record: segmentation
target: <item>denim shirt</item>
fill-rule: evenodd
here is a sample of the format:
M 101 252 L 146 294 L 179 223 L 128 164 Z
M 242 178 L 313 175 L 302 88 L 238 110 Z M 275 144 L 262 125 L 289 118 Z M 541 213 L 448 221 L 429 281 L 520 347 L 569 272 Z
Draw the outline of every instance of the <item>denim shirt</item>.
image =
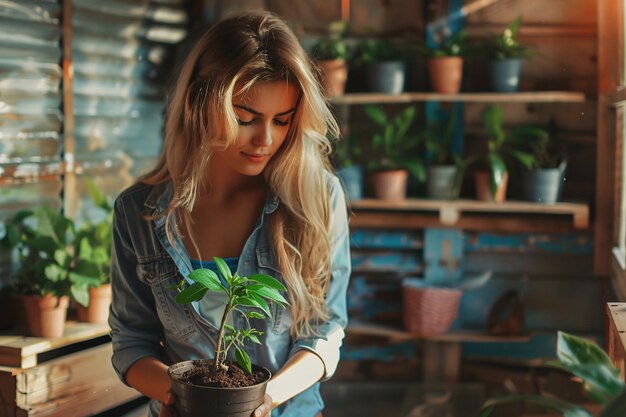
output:
M 181 306 L 175 302 L 176 291 L 167 287 L 190 274 L 190 259 L 178 235 L 174 247 L 167 241 L 164 216 L 154 216 L 165 211 L 172 194 L 171 183 L 153 186 L 137 183 L 121 193 L 115 203 L 111 273 L 113 296 L 109 320 L 113 347 L 112 364 L 123 383 L 129 366 L 144 357 L 154 357 L 167 363 L 213 357 L 217 333 L 224 304 L 224 294 L 208 292 L 201 301 Z M 288 307 L 284 310 L 270 302 L 271 317 L 253 320 L 252 325 L 264 334 L 260 337 L 261 345 L 249 342 L 244 348 L 254 363 L 265 367 L 275 374 L 295 352 L 304 349 L 314 352 L 323 360 L 325 368 L 324 380 L 330 378 L 336 369 L 347 320 L 346 295 L 350 272 L 349 234 L 345 198 L 337 177 L 327 175 L 331 196 L 331 277 L 326 297 L 330 319 L 319 325 L 315 336 L 298 339 L 292 338 L 289 330 L 293 319 Z M 278 208 L 279 200 L 275 197 L 268 197 L 263 210 L 241 253 L 237 269 L 239 276 L 261 273 L 273 276 L 283 281 L 269 235 L 268 218 Z M 318 382 L 310 388 L 273 410 L 271 415 L 281 417 L 313 417 L 324 408 Z M 150 417 L 158 416 L 159 403 L 153 400 L 150 405 Z M 236 325 L 243 319 L 236 314 L 232 319 Z

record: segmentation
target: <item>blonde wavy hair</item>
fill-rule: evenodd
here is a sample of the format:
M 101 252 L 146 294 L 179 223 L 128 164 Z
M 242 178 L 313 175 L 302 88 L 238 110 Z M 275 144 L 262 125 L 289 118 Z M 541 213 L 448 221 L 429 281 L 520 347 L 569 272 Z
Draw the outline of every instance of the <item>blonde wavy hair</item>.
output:
M 178 231 L 182 225 L 189 229 L 193 209 L 214 147 L 226 148 L 236 141 L 239 126 L 232 104 L 233 95 L 246 90 L 258 82 L 284 80 L 296 86 L 300 94 L 297 109 L 283 145 L 267 165 L 264 174 L 269 188 L 280 200 L 279 208 L 270 217 L 270 230 L 278 263 L 287 287 L 293 321 L 290 334 L 296 338 L 312 336 L 316 324 L 328 318 L 325 297 L 331 274 L 330 209 L 329 183 L 325 171 L 331 171 L 329 157 L 331 146 L 327 136 L 339 138 L 339 129 L 320 87 L 318 73 L 296 37 L 282 20 L 267 12 L 251 12 L 218 22 L 199 39 L 184 63 L 168 106 L 165 122 L 165 143 L 160 157 L 154 169 L 140 180 L 146 184 L 158 184 L 169 181 L 173 182 L 173 195 L 165 214 L 168 239 L 173 242 L 172 229 Z M 244 86 L 239 92 L 234 90 L 237 83 Z

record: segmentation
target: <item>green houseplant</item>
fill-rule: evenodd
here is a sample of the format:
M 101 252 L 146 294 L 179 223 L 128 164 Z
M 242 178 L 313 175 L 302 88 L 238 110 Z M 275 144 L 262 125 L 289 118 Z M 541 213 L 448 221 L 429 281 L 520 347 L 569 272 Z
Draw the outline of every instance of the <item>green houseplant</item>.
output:
M 111 256 L 113 206 L 98 188 L 93 181 L 87 179 L 86 184 L 92 200 L 97 209 L 101 211 L 100 221 L 87 220 L 77 231 L 75 242 L 76 265 L 91 269 L 90 275 L 98 279 L 92 280 L 84 280 L 80 289 L 74 296 L 78 303 L 78 320 L 93 323 L 104 323 L 108 318 L 109 307 L 111 300 L 111 287 L 109 279 Z
M 425 149 L 430 162 L 427 169 L 427 194 L 429 198 L 449 199 L 458 197 L 462 178 L 462 159 L 460 155 L 452 149 L 452 143 L 456 121 L 456 113 L 452 112 L 445 121 L 434 118 L 428 121 L 427 125 L 418 135 L 418 140 Z
M 619 370 L 614 367 L 605 352 L 594 343 L 586 339 L 562 332 L 558 332 L 557 343 L 557 349 L 558 361 L 549 361 L 547 365 L 569 372 L 583 381 L 583 388 L 590 398 L 607 407 L 600 416 L 606 417 L 614 417 L 623 416 L 626 411 L 626 386 L 620 378 Z M 484 405 L 480 417 L 488 417 L 498 405 L 506 403 L 524 401 L 531 402 L 550 410 L 556 411 L 567 417 L 591 417 L 589 411 L 579 405 L 552 396 L 532 395 L 511 395 L 489 399 Z
M 70 295 L 79 302 L 83 301 L 84 288 L 98 280 L 92 264 L 88 262 L 77 262 L 73 244 L 75 237 L 75 226 L 72 220 L 66 217 L 57 210 L 47 206 L 40 206 L 35 211 L 25 210 L 16 213 L 12 220 L 5 224 L 6 233 L 3 239 L 4 245 L 17 251 L 18 267 L 14 287 L 22 297 L 30 332 L 34 336 L 57 337 L 62 336 Z
M 176 406 L 178 414 L 193 417 L 206 415 L 207 409 L 226 415 L 234 415 L 234 410 L 246 402 L 250 409 L 237 409 L 237 415 L 250 415 L 263 401 L 266 385 L 271 376 L 268 370 L 252 364 L 249 355 L 241 348 L 245 342 L 261 343 L 258 338 L 261 333 L 252 327 L 250 320 L 264 318 L 271 315 L 268 305 L 269 299 L 283 309 L 287 302 L 280 292 L 287 290 L 280 282 L 271 276 L 259 274 L 243 277 L 232 273 L 226 263 L 219 256 L 214 259 L 223 282 L 213 270 L 203 268 L 194 270 L 188 277 L 194 284 L 188 285 L 186 280 L 182 280 L 172 288 L 177 290 L 176 303 L 187 304 L 202 299 L 208 291 L 226 294 L 226 300 L 218 333 L 213 359 L 185 361 L 174 364 L 169 367 L 168 373 L 172 381 L 173 390 L 177 397 Z M 243 369 L 248 375 L 248 386 L 234 385 L 241 388 L 224 388 L 219 381 L 225 379 L 231 379 L 237 368 Z M 245 326 L 240 329 L 226 323 L 228 318 L 233 313 L 239 314 L 244 320 Z M 228 353 L 234 347 L 234 354 L 238 367 L 227 360 Z
M 534 126 L 520 126 L 506 131 L 503 126 L 503 111 L 498 105 L 489 105 L 483 113 L 483 121 L 486 137 L 486 147 L 480 152 L 469 157 L 464 163 L 466 167 L 478 163 L 479 169 L 475 174 L 477 195 L 479 200 L 501 202 L 505 200 L 511 161 L 517 161 L 527 168 L 531 168 L 535 162 L 532 154 L 525 150 L 525 141 L 541 136 L 546 132 L 542 129 Z
M 423 161 L 421 157 L 410 155 L 417 152 L 419 138 L 415 135 L 408 134 L 416 115 L 415 107 L 407 107 L 399 114 L 393 117 L 388 116 L 380 107 L 367 105 L 364 109 L 368 117 L 381 129 L 373 134 L 371 144 L 371 157 L 367 163 L 367 170 L 373 183 L 374 195 L 378 198 L 390 200 L 403 200 L 406 196 L 406 188 L 409 171 L 418 181 L 425 181 L 425 170 Z
M 500 33 L 495 33 L 491 32 L 485 45 L 485 50 L 489 58 L 490 72 L 490 81 L 492 90 L 499 92 L 514 92 L 518 90 L 523 59 L 524 60 L 537 54 L 520 43 L 518 38 L 522 20 L 521 16 L 506 26 L 504 30 Z
M 366 87 L 368 91 L 395 95 L 400 94 L 404 91 L 406 74 L 405 51 L 398 44 L 385 39 L 368 39 L 360 44 L 356 60 L 357 65 L 363 66 L 365 71 Z
M 321 71 L 322 84 L 326 93 L 329 97 L 340 96 L 344 94 L 348 73 L 348 67 L 347 62 L 349 58 L 349 53 L 345 38 L 345 34 L 347 30 L 347 24 L 341 21 L 331 23 L 327 36 L 320 37 L 312 48 L 312 55 L 316 61 Z
M 434 45 L 430 47 L 426 46 L 421 46 L 417 48 L 427 57 L 427 66 L 432 88 L 435 92 L 452 94 L 460 92 L 463 70 L 464 56 L 468 54 L 471 49 L 467 41 L 467 34 L 463 29 L 453 35 L 445 37 L 441 35 L 436 36 Z
M 526 142 L 527 150 L 533 157 L 533 163 L 531 169 L 523 169 L 523 196 L 526 200 L 548 204 L 552 204 L 560 200 L 567 165 L 568 151 L 567 146 L 563 143 L 557 140 L 552 133 L 554 129 L 544 129 L 539 126 L 537 135 Z

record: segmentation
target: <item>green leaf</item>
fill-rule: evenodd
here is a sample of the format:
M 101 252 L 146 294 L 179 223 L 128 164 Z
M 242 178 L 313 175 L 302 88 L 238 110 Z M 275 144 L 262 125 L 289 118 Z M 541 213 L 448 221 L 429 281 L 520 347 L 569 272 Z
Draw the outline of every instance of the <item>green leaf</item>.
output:
M 536 162 L 534 157 L 530 154 L 522 151 L 513 150 L 509 150 L 508 153 L 523 164 L 526 168 L 531 169 L 532 169 Z
M 505 135 L 502 126 L 503 113 L 500 107 L 495 105 L 490 105 L 485 111 L 483 115 L 483 120 L 485 128 L 491 140 L 493 140 L 498 149 L 505 137 Z
M 71 295 L 74 300 L 84 307 L 88 307 L 90 299 L 89 294 L 88 288 L 76 285 L 72 285 L 70 289 Z
M 236 305 L 242 305 L 260 308 L 269 316 L 271 316 L 268 306 L 266 302 L 262 297 L 257 297 L 253 295 L 255 294 L 250 294 L 250 296 L 246 296 L 238 297 L 234 300 Z
M 244 351 L 238 347 L 236 345 L 235 357 L 238 364 L 245 370 L 249 373 L 252 373 L 251 362 L 249 355 Z
M 504 176 L 506 171 L 506 166 L 500 155 L 494 152 L 490 152 L 488 155 L 488 159 L 490 167 L 490 188 L 492 197 L 495 197 L 498 188 L 500 187 L 504 180 Z
M 560 362 L 550 362 L 549 364 L 571 372 L 585 381 L 585 388 L 594 398 L 603 403 L 608 403 L 620 394 L 626 387 L 620 376 L 619 370 L 615 368 L 607 354 L 598 346 L 590 340 L 559 331 L 557 341 L 557 352 Z
M 246 286 L 246 290 L 250 293 L 254 293 L 267 299 L 270 299 L 283 304 L 288 304 L 287 300 L 279 293 L 276 289 L 265 286 L 261 284 L 256 284 L 254 285 L 250 285 Z
M 260 274 L 253 274 L 255 275 L 248 276 L 248 280 L 258 282 L 272 288 L 282 291 L 287 291 L 286 287 L 276 279 L 268 275 Z
M 491 399 L 485 402 L 480 417 L 486 417 L 490 415 L 495 406 L 508 403 L 525 401 L 530 402 L 543 407 L 547 409 L 557 411 L 563 413 L 564 417 L 592 417 L 590 413 L 585 409 L 577 405 L 571 404 L 557 398 L 528 395 L 510 395 L 512 396 L 499 397 Z
M 49 280 L 53 282 L 58 282 L 63 280 L 67 271 L 58 265 L 56 264 L 50 264 L 45 267 L 45 277 Z
M 254 311 L 248 311 L 246 314 L 248 318 L 257 319 L 263 319 L 266 317 L 262 314 Z
M 87 259 L 91 259 L 93 255 L 93 249 L 87 238 L 83 238 L 80 242 L 79 247 L 79 251 L 78 255 L 80 258 Z
M 93 287 L 98 287 L 101 283 L 99 275 L 86 275 L 74 272 L 69 272 L 69 278 L 73 285 L 75 285 L 86 288 Z
M 188 278 L 200 284 L 206 288 L 214 292 L 222 291 L 226 292 L 227 290 L 223 287 L 221 282 L 217 275 L 214 271 L 205 268 L 201 268 L 193 271 L 189 274 Z
M 228 324 L 224 324 L 224 328 L 230 332 L 231 332 L 231 333 L 236 331 L 234 327 Z
M 364 107 L 365 112 L 369 117 L 372 120 L 377 124 L 381 126 L 387 125 L 388 121 L 387 117 L 385 113 L 381 108 L 377 106 L 373 106 L 369 105 Z
M 176 296 L 175 301 L 179 304 L 187 304 L 201 299 L 205 295 L 208 290 L 208 288 L 201 284 L 197 282 L 186 288 Z
M 232 274 L 230 269 L 226 263 L 223 259 L 218 257 L 214 257 L 214 260 L 218 269 L 220 273 L 228 283 L 230 283 L 232 278 Z
M 67 266 L 71 260 L 69 255 L 66 250 L 61 249 L 59 249 L 54 251 L 54 258 L 58 265 Z
M 91 178 L 85 178 L 85 182 L 88 189 L 90 195 L 95 205 L 106 210 L 111 210 L 111 207 L 103 193 L 98 189 L 96 185 Z
M 253 342 L 257 344 L 261 344 L 260 340 L 258 338 L 255 334 L 248 334 L 247 337 L 248 338 Z

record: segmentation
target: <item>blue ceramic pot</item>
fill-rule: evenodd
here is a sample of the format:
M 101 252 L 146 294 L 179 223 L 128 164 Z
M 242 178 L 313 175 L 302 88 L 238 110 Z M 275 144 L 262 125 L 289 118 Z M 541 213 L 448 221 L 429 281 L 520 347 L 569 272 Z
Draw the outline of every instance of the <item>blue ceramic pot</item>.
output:
M 491 85 L 491 89 L 496 92 L 515 92 L 518 90 L 522 65 L 522 59 L 507 59 L 505 60 L 492 60 L 490 63 Z

